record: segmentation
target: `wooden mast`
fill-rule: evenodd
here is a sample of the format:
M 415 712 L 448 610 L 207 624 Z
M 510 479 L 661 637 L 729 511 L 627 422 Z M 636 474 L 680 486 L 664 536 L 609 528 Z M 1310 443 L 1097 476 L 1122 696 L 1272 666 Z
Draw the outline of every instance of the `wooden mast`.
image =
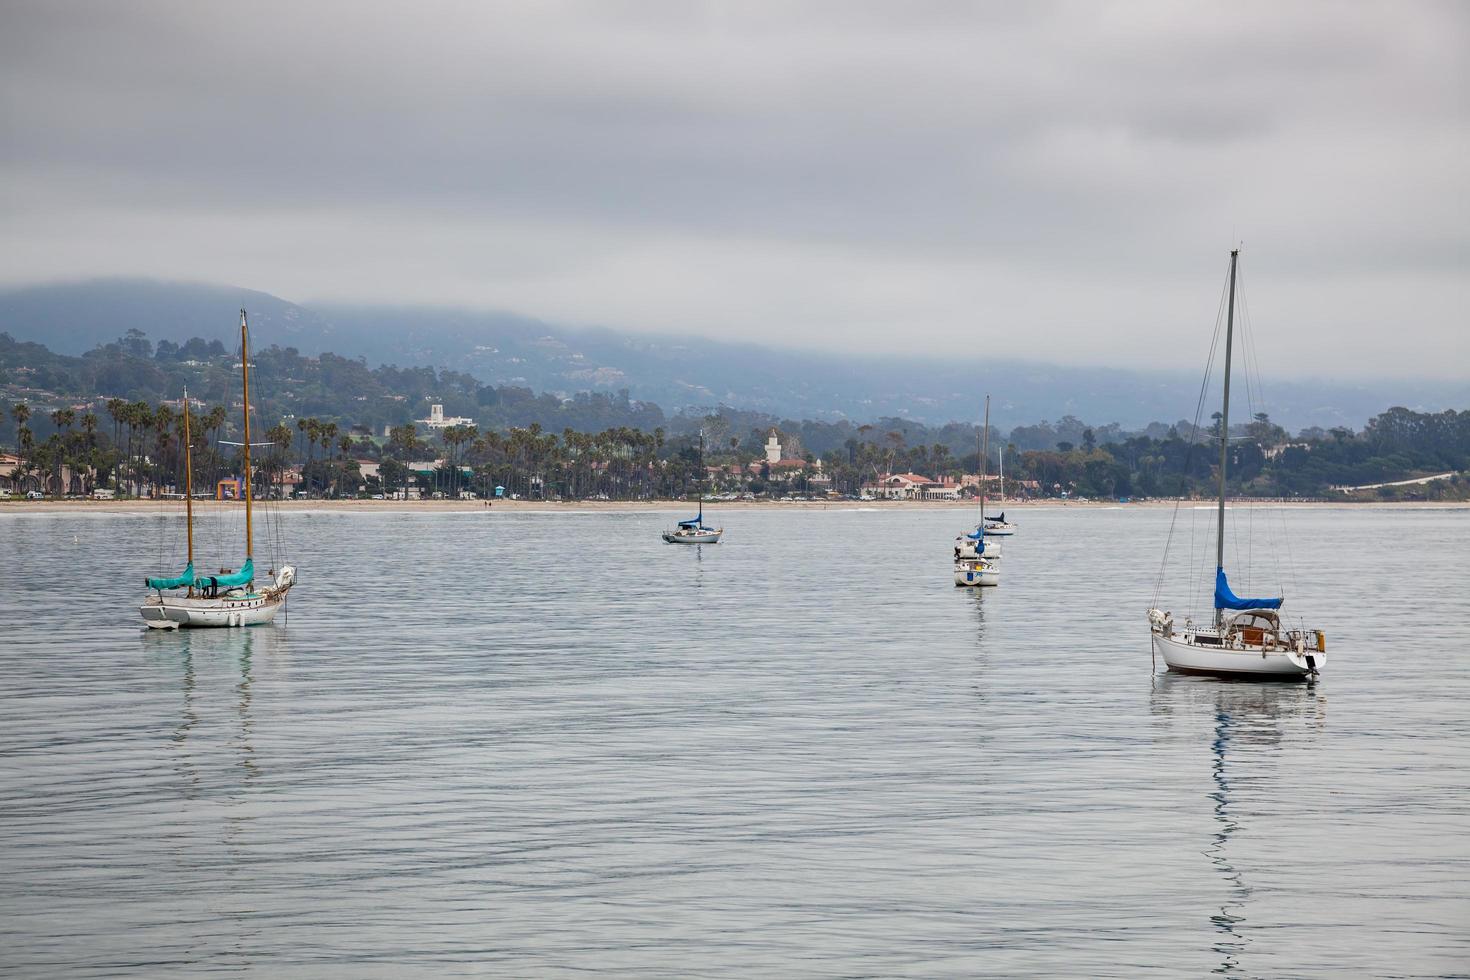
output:
M 244 411 L 243 442 L 244 482 L 246 544 L 247 559 L 253 558 L 252 501 L 250 450 L 251 446 L 249 392 L 248 331 L 246 311 L 241 308 L 241 341 L 242 363 L 243 405 Z
M 192 506 L 192 442 L 191 438 L 189 397 L 185 387 L 184 392 L 183 416 L 186 465 L 186 516 L 187 538 L 187 567 L 192 568 L 194 556 L 194 536 Z M 192 576 L 188 586 L 188 595 L 193 596 Z
M 1226 480 L 1228 457 L 1230 387 L 1231 377 L 1231 362 L 1236 285 L 1236 277 L 1239 249 L 1233 249 L 1231 253 L 1227 313 L 1227 328 L 1220 437 L 1219 483 L 1217 517 L 1217 571 L 1223 568 L 1225 507 L 1226 495 Z M 1222 610 L 1216 607 L 1214 615 L 1215 626 L 1219 627 L 1223 619 Z

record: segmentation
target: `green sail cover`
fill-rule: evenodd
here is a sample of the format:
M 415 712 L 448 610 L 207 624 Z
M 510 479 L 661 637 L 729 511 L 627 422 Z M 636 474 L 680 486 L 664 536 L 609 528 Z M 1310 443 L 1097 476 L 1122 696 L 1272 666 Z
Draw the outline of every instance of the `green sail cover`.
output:
M 194 583 L 196 588 L 208 588 L 212 584 L 220 588 L 231 588 L 246 585 L 253 581 L 254 577 L 253 559 L 247 558 L 240 570 L 232 574 L 213 576 L 199 576 Z
M 195 581 L 195 571 L 191 561 L 181 575 L 175 578 L 161 578 L 149 577 L 145 579 L 147 588 L 161 590 L 181 588 L 190 586 Z

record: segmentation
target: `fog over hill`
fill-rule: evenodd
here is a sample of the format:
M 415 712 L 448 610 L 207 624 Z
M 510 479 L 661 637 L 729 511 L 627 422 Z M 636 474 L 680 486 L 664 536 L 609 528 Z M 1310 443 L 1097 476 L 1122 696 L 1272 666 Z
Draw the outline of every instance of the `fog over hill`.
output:
M 1208 333 L 1180 341 L 1178 373 L 1136 370 L 1108 365 L 1080 369 L 1006 359 L 1004 336 L 975 335 L 973 357 L 943 361 L 918 357 L 868 357 L 845 354 L 837 337 L 828 351 L 785 350 L 764 346 L 561 326 L 514 314 L 421 308 L 302 306 L 262 292 L 232 286 L 111 279 L 26 287 L 0 292 L 0 329 L 20 340 L 40 341 L 59 353 L 79 354 L 137 328 L 153 340 L 182 341 L 195 336 L 235 343 L 237 308 L 249 310 L 255 343 L 297 347 L 305 355 L 328 351 L 378 364 L 453 367 L 490 384 L 511 384 L 566 395 L 579 391 L 627 389 L 634 398 L 656 402 L 669 411 L 726 405 L 793 418 L 865 420 L 897 415 L 928 423 L 975 419 L 985 393 L 993 395 L 992 422 L 1003 427 L 1072 415 L 1093 423 L 1117 422 L 1128 428 L 1193 416 Z M 1430 412 L 1470 405 L 1470 382 L 1391 380 L 1373 382 L 1264 377 L 1264 406 L 1278 423 L 1289 427 L 1357 425 L 1393 404 Z

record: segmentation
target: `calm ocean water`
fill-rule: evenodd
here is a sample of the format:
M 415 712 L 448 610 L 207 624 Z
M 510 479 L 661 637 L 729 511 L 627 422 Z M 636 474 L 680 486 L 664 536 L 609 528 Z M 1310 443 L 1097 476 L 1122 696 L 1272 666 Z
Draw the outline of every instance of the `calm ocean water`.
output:
M 300 581 L 285 624 L 242 631 L 144 632 L 134 610 L 168 531 L 161 516 L 0 514 L 0 971 L 9 977 L 163 975 L 253 971 L 272 976 L 1141 976 L 1464 976 L 1470 969 L 1470 611 L 1463 566 L 1470 549 L 1470 511 L 1314 510 L 1287 514 L 1294 568 L 1287 608 L 1329 631 L 1329 661 L 1321 684 L 1236 684 L 1152 674 L 1145 620 L 1170 514 L 1160 510 L 1025 510 L 1005 548 L 1003 587 L 978 594 L 952 587 L 948 551 L 962 515 L 939 510 L 717 511 L 728 540 L 696 550 L 657 540 L 669 517 L 652 514 L 287 515 Z

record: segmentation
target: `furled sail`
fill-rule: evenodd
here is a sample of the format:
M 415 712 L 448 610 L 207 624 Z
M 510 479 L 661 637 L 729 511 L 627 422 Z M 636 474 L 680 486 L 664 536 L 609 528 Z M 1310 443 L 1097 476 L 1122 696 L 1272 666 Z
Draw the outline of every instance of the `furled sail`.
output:
M 171 578 L 146 577 L 146 588 L 164 590 L 188 587 L 194 583 L 195 579 L 194 563 L 190 562 L 178 577 Z
M 1283 598 L 1263 598 L 1243 599 L 1238 597 L 1231 591 L 1224 568 L 1217 568 L 1215 588 L 1215 608 L 1235 610 L 1266 609 L 1279 609 L 1283 602 Z
M 232 588 L 246 585 L 253 581 L 255 575 L 253 563 L 253 558 L 247 558 L 240 570 L 232 574 L 212 576 L 200 576 L 194 583 L 196 588 L 208 588 L 212 586 L 219 588 Z

